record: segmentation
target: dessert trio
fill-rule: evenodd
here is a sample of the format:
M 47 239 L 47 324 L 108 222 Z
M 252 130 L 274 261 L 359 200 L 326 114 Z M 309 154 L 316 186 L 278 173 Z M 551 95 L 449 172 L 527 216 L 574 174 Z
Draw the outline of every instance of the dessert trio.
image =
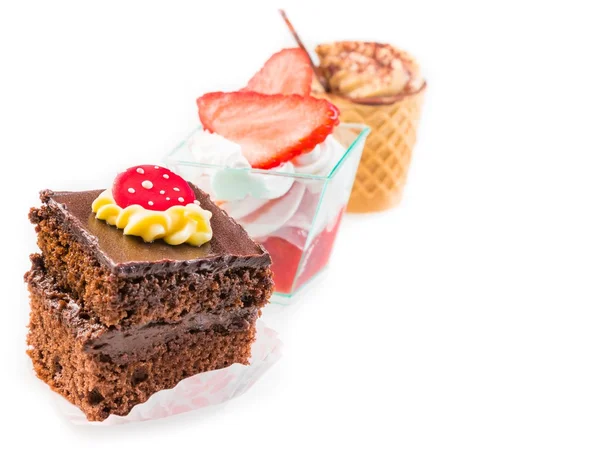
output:
M 81 410 L 90 421 L 102 421 L 112 414 L 124 416 L 159 390 L 172 388 L 180 381 L 195 374 L 249 362 L 259 316 L 274 291 L 289 295 L 304 285 L 327 264 L 346 207 L 356 211 L 380 210 L 396 204 L 403 186 L 417 125 L 421 97 L 425 86 L 415 62 L 406 54 L 386 44 L 343 42 L 318 46 L 319 65 L 313 65 L 305 49 L 285 49 L 275 54 L 238 92 L 211 92 L 196 99 L 201 127 L 166 161 L 170 168 L 154 164 L 134 166 L 118 174 L 110 188 L 79 192 L 41 191 L 41 206 L 30 209 L 29 220 L 35 225 L 40 253 L 31 254 L 32 269 L 24 276 L 30 292 L 31 311 L 27 344 L 38 377 Z M 360 158 L 369 129 L 359 123 L 373 124 L 374 114 L 386 116 L 367 141 L 362 162 Z M 412 129 L 398 136 L 398 112 Z M 371 138 L 394 140 L 383 149 L 370 145 Z M 396 156 L 398 144 L 404 147 L 402 156 Z M 170 163 L 181 155 L 185 163 Z M 400 106 L 416 109 L 411 115 Z

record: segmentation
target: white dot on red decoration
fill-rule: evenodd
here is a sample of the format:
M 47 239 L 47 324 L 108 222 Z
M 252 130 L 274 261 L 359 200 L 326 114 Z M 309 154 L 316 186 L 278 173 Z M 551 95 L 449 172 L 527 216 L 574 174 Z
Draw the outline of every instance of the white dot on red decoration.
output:
M 144 174 L 145 173 L 143 169 L 142 168 L 138 168 L 137 167 L 136 172 L 140 174 Z
M 184 198 L 183 197 L 179 197 L 178 200 L 180 202 L 184 202 Z
M 165 190 L 160 190 L 160 194 L 165 194 Z
M 194 200 L 193 203 L 196 205 L 200 205 L 200 202 L 198 200 Z
M 155 169 L 159 169 L 159 166 L 154 166 Z
M 181 191 L 180 190 L 179 188 L 175 187 L 172 189 L 177 192 Z
M 169 201 L 170 201 L 170 197 L 166 197 L 166 200 Z
M 148 180 L 144 180 L 141 184 L 145 189 L 151 189 L 153 187 L 153 183 L 152 182 Z
M 135 194 L 135 189 L 133 188 L 128 188 L 128 192 L 133 194 L 134 192 Z
M 153 201 L 148 201 L 148 205 L 152 206 L 153 205 L 154 205 Z
M 169 175 L 167 174 L 163 174 L 163 178 L 168 179 L 169 179 Z

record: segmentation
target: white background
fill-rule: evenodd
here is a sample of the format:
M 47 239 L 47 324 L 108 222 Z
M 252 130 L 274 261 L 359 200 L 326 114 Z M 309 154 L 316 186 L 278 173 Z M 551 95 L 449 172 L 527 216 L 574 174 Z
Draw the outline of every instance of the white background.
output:
M 293 45 L 271 2 L 248 2 L 245 8 L 230 5 L 217 10 L 198 0 L 187 3 L 72 2 L 4 2 L 0 8 L 0 109 L 2 237 L 1 404 L 2 454 L 12 458 L 10 465 L 60 460 L 62 464 L 317 464 L 402 464 L 413 465 L 598 464 L 600 460 L 600 313 L 599 132 L 600 87 L 598 13 L 591 2 L 437 2 L 418 0 L 383 3 L 296 2 L 287 11 L 307 43 L 353 38 L 389 41 L 412 52 L 421 61 L 429 86 L 419 140 L 402 206 L 384 214 L 345 217 L 328 274 L 291 308 L 267 311 L 263 320 L 278 330 L 285 345 L 283 358 L 245 395 L 223 406 L 160 421 L 108 429 L 76 428 L 65 422 L 55 410 L 46 387 L 34 377 L 24 351 L 28 300 L 22 278 L 36 244 L 26 214 L 41 189 L 105 187 L 118 170 L 137 163 L 158 161 L 196 122 L 195 98 L 205 91 L 238 88 L 280 47 Z

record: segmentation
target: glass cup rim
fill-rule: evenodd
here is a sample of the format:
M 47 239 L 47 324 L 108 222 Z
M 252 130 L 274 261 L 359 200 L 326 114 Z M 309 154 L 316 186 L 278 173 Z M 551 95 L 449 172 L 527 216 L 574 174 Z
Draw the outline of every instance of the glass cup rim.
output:
M 278 172 L 266 169 L 260 169 L 248 167 L 229 167 L 225 165 L 203 163 L 191 161 L 174 159 L 175 155 L 193 135 L 195 133 L 202 128 L 200 125 L 189 134 L 165 157 L 165 162 L 172 164 L 177 164 L 188 167 L 192 167 L 224 170 L 238 172 L 245 172 L 273 176 L 314 180 L 329 180 L 333 178 L 343 164 L 348 158 L 360 141 L 370 133 L 370 127 L 364 124 L 358 123 L 340 123 L 338 128 L 356 129 L 360 131 L 353 140 L 336 164 L 327 175 L 317 175 L 301 173 L 286 173 Z

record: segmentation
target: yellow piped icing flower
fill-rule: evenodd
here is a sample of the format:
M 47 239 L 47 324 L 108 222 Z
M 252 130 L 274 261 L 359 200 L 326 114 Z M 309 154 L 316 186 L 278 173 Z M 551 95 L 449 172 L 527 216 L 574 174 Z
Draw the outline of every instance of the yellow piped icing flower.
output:
M 138 236 L 148 243 L 160 239 L 171 245 L 190 244 L 197 247 L 212 239 L 211 212 L 201 208 L 192 191 L 184 180 L 172 172 L 162 167 L 145 165 L 131 168 L 117 177 L 112 190 L 104 190 L 92 204 L 92 211 L 96 214 L 96 218 L 123 230 L 123 234 Z M 157 210 L 167 206 L 165 210 Z
M 210 223 L 212 213 L 193 203 L 185 206 L 173 206 L 164 211 L 154 211 L 146 209 L 139 205 L 132 205 L 123 209 L 116 204 L 110 190 L 106 190 L 99 195 L 92 204 L 92 209 L 97 219 L 105 221 L 109 224 L 123 230 L 124 234 L 138 236 L 147 242 L 152 242 L 158 239 L 163 239 L 167 244 L 176 245 L 186 243 L 196 246 L 200 246 L 212 239 L 212 229 Z

